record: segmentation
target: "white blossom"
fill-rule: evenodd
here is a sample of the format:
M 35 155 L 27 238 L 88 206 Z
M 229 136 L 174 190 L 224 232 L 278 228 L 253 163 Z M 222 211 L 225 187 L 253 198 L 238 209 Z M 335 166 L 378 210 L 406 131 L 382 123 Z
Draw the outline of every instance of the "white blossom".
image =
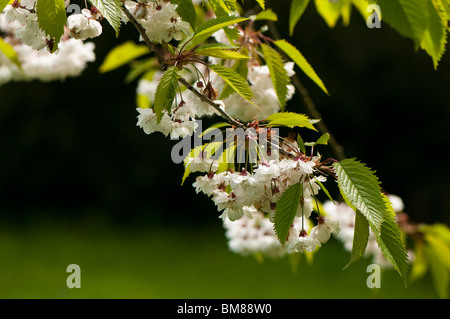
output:
M 93 38 L 99 36 L 102 32 L 102 27 L 100 23 L 94 18 L 92 16 L 90 11 L 86 9 L 83 9 L 80 14 L 73 14 L 68 17 L 67 21 L 67 25 L 70 30 L 71 36 L 75 38 L 84 40 L 89 38 Z

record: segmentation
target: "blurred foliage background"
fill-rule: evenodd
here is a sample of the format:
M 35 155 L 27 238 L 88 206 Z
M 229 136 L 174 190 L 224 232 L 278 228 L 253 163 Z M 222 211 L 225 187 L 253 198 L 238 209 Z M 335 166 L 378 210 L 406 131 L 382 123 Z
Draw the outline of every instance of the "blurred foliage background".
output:
M 61 83 L 8 83 L 0 88 L 0 297 L 5 298 L 407 298 L 437 298 L 427 277 L 405 288 L 396 274 L 388 270 L 383 273 L 381 288 L 374 291 L 366 287 L 366 267 L 371 261 L 366 259 L 342 272 L 350 255 L 335 240 L 319 250 L 312 265 L 301 259 L 298 266 L 291 265 L 288 259 L 258 262 L 254 259 L 237 256 L 228 251 L 217 210 L 209 199 L 196 194 L 189 181 L 180 187 L 183 166 L 172 163 L 169 152 L 174 143 L 160 134 L 147 135 L 136 126 L 135 94 L 136 82 L 126 85 L 123 80 L 128 70 L 125 66 L 108 74 L 99 74 L 98 67 L 112 47 L 131 38 L 137 41 L 138 35 L 131 26 L 125 26 L 117 40 L 111 28 L 105 22 L 103 35 L 95 40 L 97 62 L 89 65 L 81 77 L 68 79 Z M 402 37 L 383 22 L 381 29 L 369 29 L 360 15 L 354 10 L 350 25 L 345 28 L 340 21 L 334 29 L 329 29 L 311 4 L 297 26 L 294 37 L 288 37 L 288 1 L 279 1 L 273 7 L 279 18 L 278 26 L 283 36 L 300 49 L 327 86 L 331 96 L 326 95 L 301 73 L 301 78 L 331 131 L 344 147 L 348 157 L 356 157 L 376 170 L 385 190 L 403 198 L 406 211 L 414 221 L 428 223 L 441 222 L 450 225 L 450 172 L 446 167 L 445 152 L 450 144 L 448 129 L 450 121 L 450 58 L 447 52 L 436 71 L 431 60 L 423 51 L 414 52 L 413 42 Z M 66 266 L 72 263 L 80 264 L 82 271 L 82 289 L 70 290 L 65 286 Z M 305 112 L 301 99 L 296 95 L 287 108 L 297 112 Z M 332 152 L 323 146 L 319 151 L 327 157 L 333 157 Z

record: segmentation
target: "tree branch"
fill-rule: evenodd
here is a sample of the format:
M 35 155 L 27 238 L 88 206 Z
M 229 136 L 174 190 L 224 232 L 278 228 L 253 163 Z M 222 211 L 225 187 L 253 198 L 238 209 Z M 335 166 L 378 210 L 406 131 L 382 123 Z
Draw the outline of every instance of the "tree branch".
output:
M 164 66 L 166 61 L 164 57 L 164 53 L 161 48 L 157 47 L 153 43 L 147 35 L 145 30 L 139 22 L 135 18 L 126 7 L 127 6 L 123 5 L 122 10 L 125 14 L 131 23 L 137 30 L 147 46 L 151 53 L 155 53 L 157 59 L 160 65 Z M 201 93 L 194 87 L 182 77 L 177 80 L 195 95 L 202 101 L 208 104 L 221 114 L 221 116 L 227 120 L 231 124 L 238 127 L 244 127 L 244 124 L 238 121 L 231 116 L 222 109 L 219 104 L 217 104 L 213 101 Z

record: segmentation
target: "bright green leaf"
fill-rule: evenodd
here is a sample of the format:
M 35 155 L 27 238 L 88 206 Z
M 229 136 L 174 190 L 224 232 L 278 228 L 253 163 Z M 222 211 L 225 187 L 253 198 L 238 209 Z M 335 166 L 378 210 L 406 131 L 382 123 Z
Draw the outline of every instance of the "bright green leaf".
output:
M 310 0 L 293 0 L 291 3 L 289 21 L 289 33 L 291 37 L 294 33 L 294 29 L 304 12 L 309 3 Z
M 199 49 L 195 50 L 195 53 L 199 55 L 208 56 L 224 59 L 234 60 L 245 59 L 250 59 L 250 57 L 234 50 L 224 49 L 209 48 L 207 49 Z
M 283 112 L 281 113 L 275 113 L 266 118 L 267 121 L 269 121 L 269 125 L 274 126 L 286 126 L 291 128 L 295 127 L 305 127 L 317 131 L 311 123 L 307 115 L 290 112 Z
M 206 39 L 210 36 L 215 32 L 223 28 L 242 22 L 248 20 L 248 18 L 243 18 L 236 16 L 221 16 L 208 20 L 197 28 L 194 34 L 192 42 L 197 43 L 202 41 Z
M 299 133 L 297 136 L 297 143 L 300 149 L 300 151 L 304 154 L 306 154 L 306 150 L 303 139 L 302 138 Z
M 0 14 L 4 9 L 7 5 L 8 5 L 10 1 L 8 0 L 0 0 Z
M 21 69 L 21 64 L 18 58 L 17 54 L 14 49 L 10 44 L 6 42 L 1 38 L 0 39 L 0 52 L 1 52 L 12 62 Z
M 265 0 L 256 0 L 262 9 L 265 10 Z
M 428 1 L 428 14 L 429 12 L 427 27 L 424 33 L 422 41 L 420 44 L 421 48 L 425 50 L 431 57 L 433 61 L 434 67 L 436 70 L 440 60 L 444 53 L 446 48 L 447 38 L 447 19 L 443 20 L 440 15 L 438 11 L 436 11 L 440 8 L 435 7 L 431 1 Z M 435 2 L 436 6 L 439 2 Z M 441 9 L 445 10 L 444 8 Z
M 327 145 L 328 143 L 329 137 L 330 139 L 330 134 L 328 133 L 326 133 L 319 137 L 319 139 L 314 143 L 317 145 Z
M 253 19 L 255 21 L 261 20 L 278 21 L 278 17 L 276 13 L 271 10 L 273 9 L 267 9 L 269 10 L 262 11 L 255 15 Z
M 329 94 L 323 82 L 316 73 L 312 67 L 297 48 L 285 40 L 278 40 L 274 42 L 285 54 L 289 56 L 300 69 L 312 80 L 327 94 Z
M 303 184 L 304 183 L 300 182 L 289 187 L 284 191 L 277 203 L 275 212 L 274 221 L 274 229 L 279 240 L 282 245 L 286 242 L 289 231 L 297 212 L 299 205 L 301 199 L 303 195 Z
M 284 111 L 286 103 L 288 88 L 290 81 L 287 71 L 284 67 L 284 63 L 282 58 L 280 54 L 276 50 L 265 44 L 261 44 L 261 46 L 266 63 L 269 69 L 271 80 L 275 90 L 281 109 Z
M 316 8 L 318 12 L 322 17 L 330 28 L 334 28 L 336 24 L 340 17 L 342 17 L 344 25 L 348 25 L 350 20 L 351 12 L 351 8 L 352 8 L 350 0 L 341 0 L 334 2 L 327 0 L 315 0 Z M 393 1 L 389 0 L 387 1 Z
M 177 67 L 169 67 L 163 75 L 158 85 L 155 93 L 154 102 L 154 110 L 157 116 L 158 124 L 163 116 L 163 110 L 170 112 L 173 102 L 175 98 L 178 85 L 178 80 L 179 76 L 177 73 Z
M 139 45 L 130 40 L 113 48 L 108 54 L 99 69 L 99 72 L 104 73 L 115 69 L 126 64 L 143 55 L 149 53 L 148 48 L 144 45 Z
M 219 65 L 211 65 L 210 68 L 215 72 L 238 94 L 245 99 L 250 102 L 253 97 L 253 93 L 246 79 L 241 75 L 229 68 Z
M 354 234 L 353 238 L 353 242 L 351 256 L 350 260 L 344 268 L 345 269 L 354 263 L 362 257 L 366 249 L 368 243 L 369 235 L 369 224 L 366 218 L 356 209 L 355 215 Z
M 39 26 L 50 38 L 54 40 L 53 48 L 51 48 L 53 53 L 56 49 L 61 37 L 64 33 L 64 27 L 66 23 L 67 19 L 66 11 L 65 7 L 64 0 L 38 0 L 36 7 L 36 13 L 38 20 Z
M 90 3 L 99 10 L 102 15 L 114 29 L 117 37 L 119 33 L 121 21 L 122 13 L 121 8 L 122 4 L 122 0 L 89 0 Z

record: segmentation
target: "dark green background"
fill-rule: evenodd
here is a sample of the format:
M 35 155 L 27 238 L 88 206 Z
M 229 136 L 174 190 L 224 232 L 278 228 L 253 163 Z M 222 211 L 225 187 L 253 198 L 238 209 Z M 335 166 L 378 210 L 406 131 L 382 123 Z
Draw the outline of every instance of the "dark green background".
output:
M 196 195 L 189 178 L 184 187 L 180 186 L 184 167 L 171 163 L 170 150 L 174 142 L 157 133 L 149 136 L 136 126 L 135 94 L 136 82 L 126 86 L 123 80 L 129 68 L 123 67 L 108 74 L 99 74 L 97 70 L 109 50 L 120 42 L 138 38 L 136 31 L 129 26 L 124 27 L 117 40 L 112 30 L 104 21 L 104 35 L 92 41 L 96 44 L 97 61 L 89 65 L 81 77 L 53 83 L 10 83 L 0 87 L 0 216 L 4 235 L 3 261 L 18 257 L 17 263 L 29 264 L 27 250 L 49 252 L 34 257 L 38 262 L 41 255 L 45 265 L 53 265 L 51 253 L 60 250 L 72 255 L 64 247 L 40 246 L 41 250 L 32 248 L 38 240 L 56 241 L 69 246 L 88 233 L 97 234 L 96 226 L 104 236 L 94 237 L 104 244 L 102 251 L 114 248 L 108 239 L 122 237 L 129 246 L 118 248 L 116 258 L 124 252 L 132 254 L 134 247 L 140 256 L 147 253 L 143 242 L 128 242 L 126 238 L 143 227 L 150 233 L 142 240 L 153 247 L 158 240 L 172 248 L 177 245 L 177 241 L 154 235 L 154 231 L 169 226 L 168 236 L 178 236 L 173 227 L 181 227 L 195 246 L 189 246 L 195 257 L 202 242 L 208 241 L 209 232 L 188 232 L 192 228 L 210 229 L 224 256 L 222 262 L 235 266 L 237 257 L 227 252 L 217 212 L 212 202 L 203 196 Z M 402 197 L 412 219 L 418 222 L 450 222 L 450 174 L 446 152 L 450 143 L 449 77 L 450 59 L 447 53 L 435 71 L 431 59 L 422 51 L 415 52 L 412 41 L 402 37 L 382 21 L 382 29 L 368 29 L 359 13 L 354 10 L 350 26 L 344 27 L 340 21 L 334 29 L 329 29 L 310 3 L 292 38 L 287 35 L 288 1 L 274 1 L 273 10 L 279 15 L 279 27 L 285 38 L 300 49 L 327 86 L 331 96 L 325 95 L 313 82 L 300 73 L 301 78 L 331 131 L 345 148 L 348 157 L 356 157 L 376 170 L 386 190 Z M 296 96 L 287 106 L 290 111 L 305 112 L 301 100 Z M 59 238 L 61 227 L 80 236 Z M 129 267 L 122 269 L 121 276 L 131 273 L 133 263 L 129 260 Z M 335 156 L 326 147 L 318 149 L 326 157 Z M 88 252 L 92 245 L 85 242 L 86 253 L 90 256 L 96 252 Z M 15 268 L 12 264 L 4 264 L 3 271 Z M 161 260 L 161 255 L 153 255 L 150 260 Z M 346 261 L 329 271 L 340 270 Z M 20 296 L 21 292 L 9 295 L 6 288 L 5 296 Z M 168 250 L 162 255 L 174 259 Z M 158 296 L 144 292 L 138 296 Z M 45 296 L 68 296 L 49 293 Z M 179 257 L 185 261 L 189 254 Z M 171 297 L 169 292 L 159 296 Z M 108 225 L 105 232 L 100 225 Z

